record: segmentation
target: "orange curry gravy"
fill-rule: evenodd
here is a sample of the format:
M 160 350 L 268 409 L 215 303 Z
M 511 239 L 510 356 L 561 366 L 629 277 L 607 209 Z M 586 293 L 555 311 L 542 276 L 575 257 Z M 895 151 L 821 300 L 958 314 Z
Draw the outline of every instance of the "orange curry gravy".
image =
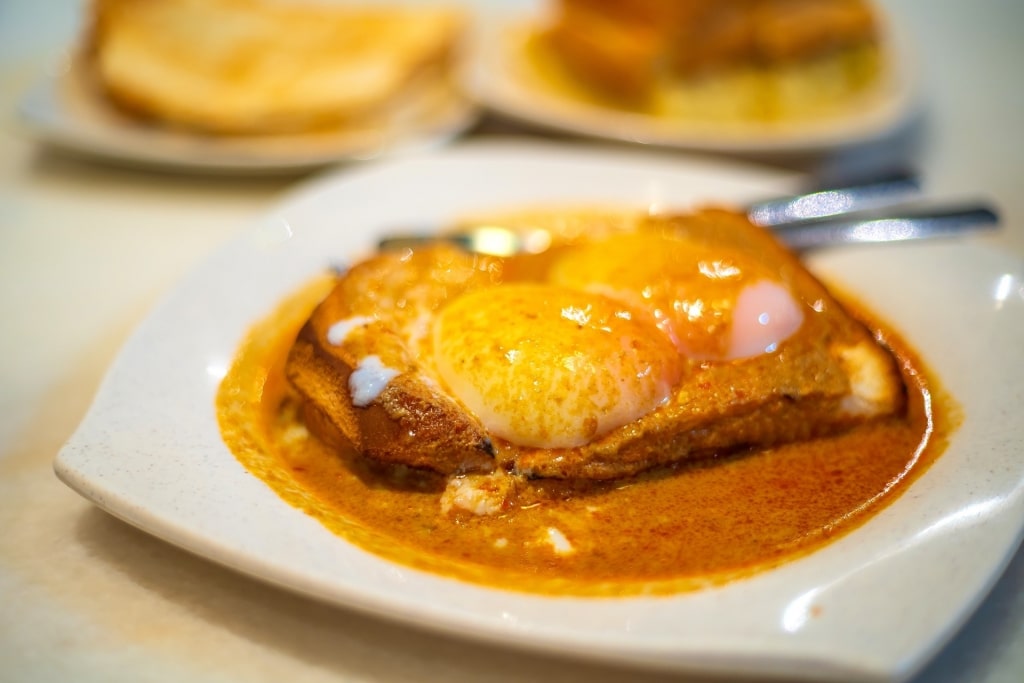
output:
M 602 596 L 675 593 L 699 588 L 754 574 L 809 553 L 865 522 L 900 494 L 938 456 L 957 420 L 955 403 L 940 393 L 915 354 L 895 334 L 878 332 L 899 359 L 909 396 L 907 416 L 861 427 L 840 436 L 661 469 L 623 480 L 572 484 L 537 480 L 508 511 L 494 516 L 442 513 L 439 500 L 445 484 L 440 476 L 408 470 L 379 471 L 353 453 L 340 453 L 311 436 L 300 421 L 298 407 L 283 375 L 284 359 L 298 329 L 334 282 L 326 276 L 309 284 L 251 330 L 217 395 L 218 416 L 224 440 L 247 469 L 264 480 L 284 500 L 311 515 L 339 536 L 387 559 L 430 572 L 502 588 L 548 594 Z M 550 534 L 571 538 L 573 552 L 557 554 Z

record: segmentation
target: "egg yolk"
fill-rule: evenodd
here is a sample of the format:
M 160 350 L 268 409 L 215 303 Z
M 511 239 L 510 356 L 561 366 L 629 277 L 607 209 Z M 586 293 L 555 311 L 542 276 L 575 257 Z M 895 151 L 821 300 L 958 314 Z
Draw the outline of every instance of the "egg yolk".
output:
M 667 400 L 681 375 L 682 362 L 676 349 L 648 316 L 603 295 L 550 285 L 525 283 L 486 288 L 461 295 L 440 311 L 433 324 L 434 352 L 438 374 L 449 390 L 471 411 L 492 434 L 522 446 L 550 448 L 578 447 L 609 431 L 640 418 Z
M 717 246 L 705 246 L 671 235 L 638 232 L 618 235 L 580 247 L 554 264 L 550 276 L 551 282 L 564 286 L 604 294 L 633 308 L 647 311 L 679 352 L 690 358 L 712 360 L 733 360 L 775 351 L 779 344 L 796 332 L 803 322 L 803 311 L 788 289 L 770 271 L 742 254 Z

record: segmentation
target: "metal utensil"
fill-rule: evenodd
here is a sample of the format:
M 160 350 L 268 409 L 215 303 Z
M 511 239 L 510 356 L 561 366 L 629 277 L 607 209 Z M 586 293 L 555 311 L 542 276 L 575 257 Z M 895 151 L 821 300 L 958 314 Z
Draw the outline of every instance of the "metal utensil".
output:
M 770 228 L 790 248 L 800 251 L 836 245 L 904 241 L 946 236 L 994 228 L 998 223 L 998 214 L 984 203 L 951 207 L 897 212 L 885 216 L 854 218 L 843 216 L 775 225 Z M 427 242 L 442 240 L 455 244 L 468 251 L 499 256 L 507 256 L 518 253 L 538 253 L 546 248 L 549 238 L 543 231 L 519 231 L 497 225 L 477 225 L 453 232 L 438 234 L 417 233 L 389 235 L 381 239 L 378 245 L 382 250 L 412 248 Z
M 890 216 L 857 218 L 832 218 L 777 225 L 772 227 L 773 232 L 793 250 L 806 250 L 841 244 L 894 242 L 956 235 L 966 232 L 994 228 L 998 223 L 998 216 L 992 208 L 983 204 L 976 204 L 935 209 L 931 208 L 913 211 L 903 211 Z
M 748 206 L 747 214 L 751 222 L 766 227 L 870 210 L 885 206 L 890 206 L 920 192 L 920 182 L 916 175 L 903 171 L 897 171 L 877 176 L 867 181 L 824 189 L 817 189 L 804 194 L 761 201 Z
M 945 236 L 992 228 L 998 224 L 998 215 L 991 206 L 982 203 L 900 210 L 889 208 L 883 213 L 869 214 L 869 210 L 889 207 L 919 191 L 919 181 L 913 174 L 898 172 L 864 182 L 831 189 L 817 190 L 805 194 L 757 202 L 747 207 L 747 217 L 754 223 L 770 229 L 793 250 L 807 250 L 833 245 L 903 241 Z M 551 236 L 544 230 L 523 230 L 488 224 L 468 226 L 462 229 L 446 233 L 416 232 L 387 235 L 377 243 L 380 249 L 412 248 L 425 242 L 441 240 L 452 243 L 472 252 L 503 256 L 519 253 L 537 253 L 547 248 Z

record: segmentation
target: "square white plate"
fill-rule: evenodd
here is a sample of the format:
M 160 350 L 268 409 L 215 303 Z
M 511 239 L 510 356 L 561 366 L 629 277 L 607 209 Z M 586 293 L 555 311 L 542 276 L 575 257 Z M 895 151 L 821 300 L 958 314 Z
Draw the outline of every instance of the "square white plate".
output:
M 744 202 L 791 190 L 794 179 L 755 169 L 702 161 L 562 146 L 476 144 L 421 156 L 392 160 L 321 178 L 301 189 L 189 275 L 135 332 L 113 364 L 85 420 L 55 460 L 56 474 L 74 490 L 129 523 L 218 563 L 322 600 L 462 637 L 568 654 L 687 671 L 860 680 L 902 679 L 912 674 L 949 638 L 987 592 L 1018 545 L 1024 526 L 1024 421 L 1020 420 L 1024 382 L 1024 263 L 1003 254 L 964 242 L 903 244 L 833 250 L 810 258 L 811 269 L 855 295 L 905 335 L 964 409 L 965 418 L 944 455 L 902 496 L 865 525 L 812 555 L 742 581 L 699 592 L 657 598 L 599 599 L 541 597 L 479 587 L 397 566 L 350 545 L 283 501 L 260 480 L 248 474 L 221 441 L 213 408 L 215 390 L 246 330 L 299 285 L 331 264 L 351 260 L 372 247 L 381 233 L 404 226 L 441 225 L 467 212 L 544 203 L 686 207 L 709 200 Z

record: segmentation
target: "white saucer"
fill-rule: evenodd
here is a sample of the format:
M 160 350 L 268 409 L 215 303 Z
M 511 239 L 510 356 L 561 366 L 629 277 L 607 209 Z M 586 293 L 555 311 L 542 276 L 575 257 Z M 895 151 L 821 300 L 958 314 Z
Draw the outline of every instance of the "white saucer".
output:
M 69 58 L 63 67 L 42 77 L 28 92 L 18 107 L 22 120 L 41 140 L 76 152 L 129 164 L 195 172 L 244 174 L 294 172 L 338 162 L 362 160 L 446 144 L 478 121 L 478 109 L 453 87 L 417 89 L 389 110 L 387 118 L 365 126 L 327 132 L 258 136 L 216 136 L 165 127 L 128 116 L 107 101 L 80 60 Z

